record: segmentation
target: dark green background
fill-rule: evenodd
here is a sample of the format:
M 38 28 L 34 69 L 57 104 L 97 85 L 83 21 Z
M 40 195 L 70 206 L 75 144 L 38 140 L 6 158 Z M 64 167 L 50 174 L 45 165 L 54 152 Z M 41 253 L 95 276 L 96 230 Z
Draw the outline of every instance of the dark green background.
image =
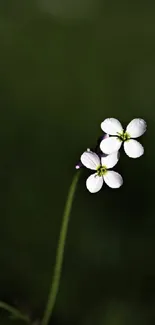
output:
M 101 133 L 100 124 L 106 117 L 116 117 L 125 125 L 134 117 L 143 117 L 148 122 L 148 131 L 140 141 L 145 145 L 145 155 L 137 160 L 128 158 L 122 151 L 121 160 L 116 168 L 124 176 L 124 186 L 118 190 L 112 190 L 105 186 L 100 193 L 92 195 L 85 189 L 85 181 L 90 172 L 83 171 L 77 190 L 70 222 L 60 288 L 51 324 L 62 325 L 122 325 L 155 324 L 155 207 L 154 203 L 155 163 L 154 143 L 155 131 L 155 6 L 152 1 L 115 1 L 87 0 L 83 1 L 55 0 L 0 0 L 0 7 L 0 298 L 36 315 L 41 316 L 47 299 L 55 257 L 55 253 L 66 196 L 75 171 L 74 167 L 82 152 L 88 147 L 95 145 L 96 140 Z

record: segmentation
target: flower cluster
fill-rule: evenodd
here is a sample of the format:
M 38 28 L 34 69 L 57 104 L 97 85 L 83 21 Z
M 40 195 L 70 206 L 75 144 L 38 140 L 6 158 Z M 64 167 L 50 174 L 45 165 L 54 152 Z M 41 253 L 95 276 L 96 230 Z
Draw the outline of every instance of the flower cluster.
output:
M 119 151 L 123 143 L 125 153 L 131 158 L 138 158 L 144 154 L 144 149 L 142 145 L 135 139 L 141 136 L 145 132 L 147 127 L 146 123 L 143 119 L 137 118 L 133 119 L 127 126 L 126 130 L 124 130 L 121 124 L 117 119 L 113 118 L 106 118 L 101 124 L 101 128 L 104 132 L 104 135 L 101 140 L 99 146 L 99 153 L 96 147 L 96 150 L 87 149 L 81 156 L 80 163 L 76 167 L 77 169 L 83 166 L 96 172 L 90 175 L 86 181 L 86 187 L 91 193 L 95 193 L 99 191 L 102 187 L 104 182 L 111 188 L 119 188 L 123 184 L 123 180 L 122 176 L 118 173 L 110 169 L 114 167 L 117 163 L 120 156 Z

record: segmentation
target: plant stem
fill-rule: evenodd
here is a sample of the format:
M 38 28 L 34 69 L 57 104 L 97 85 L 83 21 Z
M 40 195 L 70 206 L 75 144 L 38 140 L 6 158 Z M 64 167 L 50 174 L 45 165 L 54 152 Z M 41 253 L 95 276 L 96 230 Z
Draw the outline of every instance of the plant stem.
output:
M 30 324 L 30 320 L 28 316 L 23 314 L 17 309 L 9 305 L 8 304 L 1 301 L 0 302 L 0 308 L 1 308 L 9 312 L 11 315 L 12 316 L 17 319 L 20 319 L 24 321 L 28 324 Z
M 58 243 L 56 255 L 55 267 L 54 268 L 54 273 L 52 281 L 48 299 L 41 325 L 48 325 L 53 309 L 55 304 L 56 298 L 58 292 L 61 274 L 62 268 L 63 258 L 64 254 L 64 250 L 67 232 L 69 220 L 69 218 L 71 211 L 73 201 L 75 192 L 79 177 L 80 173 L 79 171 L 74 177 L 70 187 L 64 211 L 60 233 Z

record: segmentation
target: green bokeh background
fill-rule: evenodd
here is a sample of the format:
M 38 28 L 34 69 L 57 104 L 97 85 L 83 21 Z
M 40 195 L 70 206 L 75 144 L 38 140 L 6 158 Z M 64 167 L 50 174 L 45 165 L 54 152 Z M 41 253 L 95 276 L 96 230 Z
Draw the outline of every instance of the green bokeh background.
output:
M 88 147 L 94 146 L 97 138 L 101 135 L 100 124 L 106 117 L 116 117 L 125 125 L 134 117 L 143 117 L 148 122 L 148 131 L 141 141 L 145 147 L 145 156 L 133 161 L 121 153 L 121 160 L 116 168 L 124 176 L 124 186 L 117 191 L 104 187 L 100 193 L 92 195 L 85 189 L 85 181 L 90 172 L 83 171 L 78 186 L 70 221 L 60 288 L 51 323 L 55 325 L 138 325 L 155 324 L 155 210 L 154 203 L 155 157 L 154 150 L 155 128 L 154 124 L 155 114 L 155 4 L 150 1 L 115 1 L 87 0 L 83 1 L 53 0 L 1 0 L 0 5 L 0 169 L 0 298 L 17 306 L 22 310 L 30 312 L 34 317 L 41 316 L 46 303 L 51 279 L 63 210 L 69 187 L 75 172 L 74 167 L 82 152 Z

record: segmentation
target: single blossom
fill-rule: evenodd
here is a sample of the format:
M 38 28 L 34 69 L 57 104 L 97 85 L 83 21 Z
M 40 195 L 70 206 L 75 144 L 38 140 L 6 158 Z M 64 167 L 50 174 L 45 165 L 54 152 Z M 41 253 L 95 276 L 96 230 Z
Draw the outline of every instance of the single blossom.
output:
M 143 119 L 137 118 L 133 119 L 128 125 L 125 131 L 124 130 L 121 124 L 117 119 L 113 118 L 107 118 L 101 123 L 101 127 L 103 131 L 110 135 L 110 137 L 106 139 L 103 139 L 100 144 L 100 149 L 106 154 L 110 154 L 119 150 L 123 142 L 124 144 L 124 149 L 127 155 L 132 158 L 137 158 L 143 155 L 144 151 L 144 149 L 142 145 L 136 140 L 134 139 L 140 137 L 146 131 L 146 127 L 147 127 L 146 123 Z
M 86 182 L 86 186 L 88 190 L 92 193 L 96 193 L 102 188 L 104 181 L 109 187 L 114 188 L 118 188 L 123 184 L 123 180 L 121 175 L 118 173 L 114 171 L 109 170 L 109 169 L 114 167 L 117 163 L 119 158 L 118 152 L 116 152 L 110 155 L 106 156 L 107 157 L 103 156 L 102 157 L 91 151 L 85 151 L 81 156 L 81 161 L 84 166 L 89 169 L 94 170 L 95 170 L 95 173 L 89 176 Z

